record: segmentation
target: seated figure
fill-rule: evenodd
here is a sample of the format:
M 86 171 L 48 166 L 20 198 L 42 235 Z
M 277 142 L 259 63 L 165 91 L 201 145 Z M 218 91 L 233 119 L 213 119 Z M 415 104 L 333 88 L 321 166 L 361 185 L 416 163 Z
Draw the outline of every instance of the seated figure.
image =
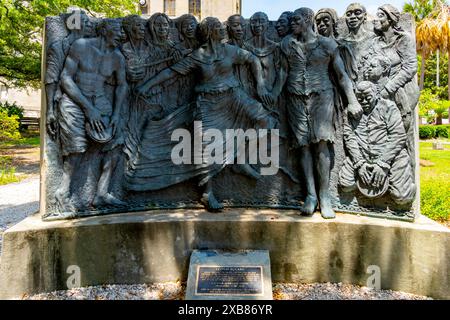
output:
M 396 204 L 402 205 L 411 203 L 415 194 L 414 174 L 412 169 L 410 156 L 407 150 L 407 138 L 400 111 L 394 103 L 380 97 L 377 93 L 376 85 L 367 81 L 362 81 L 357 85 L 356 94 L 364 112 L 360 119 L 348 119 L 344 125 L 344 135 L 347 157 L 339 175 L 339 184 L 343 191 L 351 191 L 357 188 L 367 197 L 372 198 L 381 197 L 388 192 Z

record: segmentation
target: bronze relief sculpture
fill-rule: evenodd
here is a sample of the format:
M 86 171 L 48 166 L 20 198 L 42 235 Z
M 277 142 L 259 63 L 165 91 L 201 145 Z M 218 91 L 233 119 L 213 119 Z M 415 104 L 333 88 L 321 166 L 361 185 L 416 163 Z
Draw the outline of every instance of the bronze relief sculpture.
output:
M 80 29 L 71 30 L 64 24 L 69 14 L 47 18 L 45 91 L 47 131 L 45 135 L 44 173 L 46 180 L 43 197 L 45 204 L 44 219 L 60 219 L 138 210 L 205 207 L 208 211 L 219 211 L 232 207 L 298 209 L 300 214 L 309 216 L 319 209 L 324 218 L 334 218 L 336 211 L 412 221 L 416 215 L 415 140 L 415 114 L 419 93 L 415 78 L 417 65 L 411 22 L 391 5 L 380 6 L 372 20 L 363 6 L 355 3 L 348 7 L 341 19 L 333 9 L 323 8 L 316 13 L 307 8 L 283 12 L 277 21 L 270 22 L 265 12 L 257 12 L 247 20 L 235 14 L 224 23 L 211 16 L 198 22 L 194 16 L 187 14 L 173 20 L 159 12 L 148 19 L 135 15 L 117 19 L 94 19 L 79 11 Z M 274 169 L 264 173 L 267 166 Z

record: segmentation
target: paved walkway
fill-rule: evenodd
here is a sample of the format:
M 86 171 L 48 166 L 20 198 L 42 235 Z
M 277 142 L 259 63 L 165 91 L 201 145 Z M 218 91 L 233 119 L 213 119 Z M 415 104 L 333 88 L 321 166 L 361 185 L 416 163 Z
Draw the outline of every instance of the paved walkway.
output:
M 2 186 L 0 186 L 0 251 L 1 253 L 2 234 L 5 230 L 16 224 L 25 218 L 39 210 L 39 177 L 34 177 L 22 181 L 18 183 L 14 183 Z

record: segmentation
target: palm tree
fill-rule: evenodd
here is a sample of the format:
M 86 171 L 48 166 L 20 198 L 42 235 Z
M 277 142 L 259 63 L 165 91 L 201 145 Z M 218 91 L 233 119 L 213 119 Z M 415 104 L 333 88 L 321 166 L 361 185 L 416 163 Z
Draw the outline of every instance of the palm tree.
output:
M 419 85 L 422 91 L 424 86 L 425 68 L 426 60 L 432 52 L 437 52 L 438 58 L 440 52 L 450 54 L 450 8 L 445 1 L 437 0 L 414 0 L 413 3 L 409 3 L 404 6 L 404 11 L 413 14 L 417 23 L 416 34 L 417 50 L 421 57 L 421 71 Z M 450 57 L 449 55 L 448 70 L 448 97 L 450 100 Z M 439 72 L 438 70 L 436 83 L 439 87 Z M 437 66 L 439 66 L 439 62 L 438 60 Z
M 421 61 L 420 78 L 419 82 L 420 90 L 423 90 L 425 78 L 426 62 L 427 59 L 431 53 L 430 49 L 427 42 L 421 41 L 425 37 L 421 37 L 429 34 L 428 25 L 420 26 L 422 20 L 429 16 L 437 5 L 438 0 L 416 0 L 405 4 L 403 8 L 403 11 L 411 14 L 414 18 L 418 27 L 416 32 L 417 46 L 417 50 L 421 57 Z M 419 31 L 419 26 L 421 28 Z

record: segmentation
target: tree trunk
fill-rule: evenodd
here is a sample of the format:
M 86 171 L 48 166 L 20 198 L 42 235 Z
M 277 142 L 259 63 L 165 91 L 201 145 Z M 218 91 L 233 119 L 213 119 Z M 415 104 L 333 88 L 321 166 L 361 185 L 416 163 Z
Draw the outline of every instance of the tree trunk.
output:
M 437 114 L 436 121 L 436 125 L 442 125 L 442 114 L 438 115 Z
M 419 87 L 421 91 L 424 89 L 425 72 L 426 68 L 426 58 L 424 52 L 421 52 L 421 67 L 420 74 Z M 450 58 L 449 60 L 449 75 L 450 73 Z M 450 86 L 449 88 L 449 96 L 450 94 Z M 449 78 L 449 83 L 450 81 L 450 76 Z M 450 100 L 450 95 L 449 98 Z
M 439 87 L 440 87 L 440 51 L 438 48 L 436 55 L 437 53 L 437 58 L 436 56 L 437 61 L 436 72 L 437 70 L 436 77 L 436 86 Z

